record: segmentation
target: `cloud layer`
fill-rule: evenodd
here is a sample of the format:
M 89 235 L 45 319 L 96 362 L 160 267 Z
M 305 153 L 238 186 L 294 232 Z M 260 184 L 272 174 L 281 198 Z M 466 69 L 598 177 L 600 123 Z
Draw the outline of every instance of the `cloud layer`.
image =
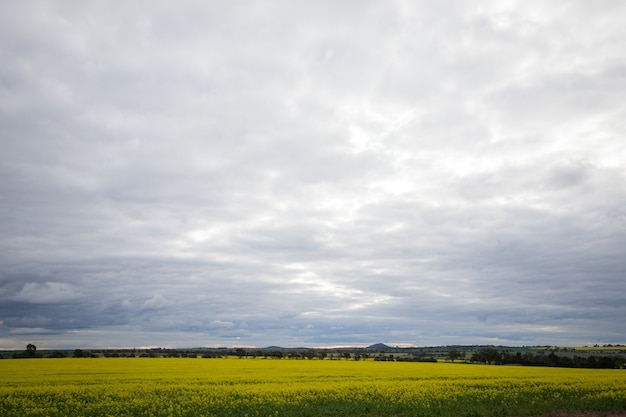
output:
M 626 106 L 624 3 L 607 0 L 593 3 L 417 1 L 373 2 L 136 2 L 124 4 L 25 1 L 0 4 L 0 231 L 0 348 L 20 348 L 31 341 L 41 347 L 304 345 L 368 344 L 380 341 L 422 345 L 468 343 L 527 344 L 569 344 L 626 341 L 626 214 Z

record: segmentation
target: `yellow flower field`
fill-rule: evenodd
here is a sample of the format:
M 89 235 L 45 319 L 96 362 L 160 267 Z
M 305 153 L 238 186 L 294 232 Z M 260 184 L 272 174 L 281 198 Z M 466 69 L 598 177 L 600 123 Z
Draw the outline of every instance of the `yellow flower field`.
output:
M 527 367 L 469 365 L 465 364 L 314 360 L 150 358 L 110 358 L 88 359 L 65 358 L 32 360 L 0 360 L 0 416 L 147 416 L 365 416 L 487 416 L 536 415 L 559 410 L 626 410 L 626 371 Z

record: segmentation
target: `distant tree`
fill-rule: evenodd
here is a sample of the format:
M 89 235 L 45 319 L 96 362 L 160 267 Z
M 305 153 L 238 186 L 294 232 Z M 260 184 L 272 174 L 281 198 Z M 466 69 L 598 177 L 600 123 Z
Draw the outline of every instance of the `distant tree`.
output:
M 275 350 L 270 352 L 270 356 L 275 359 L 280 359 L 283 357 L 284 353 L 278 350 Z
M 73 357 L 78 358 L 79 358 L 84 356 L 84 353 L 82 349 L 75 349 L 74 352 Z
M 474 362 L 481 362 L 491 364 L 497 364 L 501 363 L 502 359 L 502 355 L 496 349 L 492 348 L 485 348 L 477 352 L 472 355 L 471 360 Z
M 66 356 L 66 354 L 62 351 L 56 350 L 51 353 L 49 357 L 52 358 L 65 358 Z
M 351 358 L 351 354 L 349 352 L 345 352 L 341 355 L 347 360 Z
M 247 354 L 243 348 L 237 348 L 236 350 L 236 354 L 240 359 Z
M 32 344 L 28 344 L 23 352 L 17 353 L 18 352 L 13 353 L 11 357 L 15 359 L 23 359 L 38 358 L 42 358 L 43 356 L 39 353 L 38 355 L 36 352 L 36 346 Z
M 461 352 L 456 349 L 450 349 L 452 350 L 448 351 L 448 358 L 453 362 L 457 359 L 458 359 L 463 356 L 462 355 Z
M 26 352 L 28 356 L 34 357 L 36 353 L 37 348 L 36 347 L 34 344 L 29 343 L 26 347 Z
M 550 366 L 555 366 L 557 365 L 559 361 L 559 357 L 554 353 L 550 353 L 547 357 L 548 363 Z

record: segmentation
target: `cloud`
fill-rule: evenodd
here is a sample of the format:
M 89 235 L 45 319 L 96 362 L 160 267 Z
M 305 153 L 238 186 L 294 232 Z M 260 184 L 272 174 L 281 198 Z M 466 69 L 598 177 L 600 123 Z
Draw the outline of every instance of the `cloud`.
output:
M 63 303 L 77 299 L 80 294 L 69 284 L 58 282 L 52 282 L 38 283 L 28 282 L 23 285 L 21 290 L 11 298 L 13 301 L 24 302 L 39 304 Z
M 214 320 L 210 322 L 209 325 L 210 326 L 217 328 L 231 328 L 235 325 L 232 322 L 228 321 L 216 320 Z
M 262 3 L 245 5 L 133 3 L 114 7 L 93 3 L 69 8 L 62 2 L 27 2 L 0 4 L 0 90 L 0 313 L 0 347 L 21 347 L 35 338 L 39 347 L 367 344 L 377 342 L 421 344 L 472 343 L 525 344 L 623 342 L 625 206 L 624 85 L 622 5 L 611 1 L 589 4 L 424 2 Z

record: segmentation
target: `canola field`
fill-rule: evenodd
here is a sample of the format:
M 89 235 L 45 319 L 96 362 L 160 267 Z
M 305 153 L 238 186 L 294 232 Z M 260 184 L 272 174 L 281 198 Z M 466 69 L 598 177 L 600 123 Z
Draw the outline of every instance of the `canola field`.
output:
M 272 359 L 110 358 L 86 359 L 65 358 L 32 360 L 0 360 L 0 417 L 47 416 L 119 417 L 124 416 L 213 416 L 217 417 L 274 416 L 449 416 L 457 417 L 542 415 L 548 412 L 567 410 L 626 410 L 626 370 L 602 370 L 473 365 L 466 364 Z

